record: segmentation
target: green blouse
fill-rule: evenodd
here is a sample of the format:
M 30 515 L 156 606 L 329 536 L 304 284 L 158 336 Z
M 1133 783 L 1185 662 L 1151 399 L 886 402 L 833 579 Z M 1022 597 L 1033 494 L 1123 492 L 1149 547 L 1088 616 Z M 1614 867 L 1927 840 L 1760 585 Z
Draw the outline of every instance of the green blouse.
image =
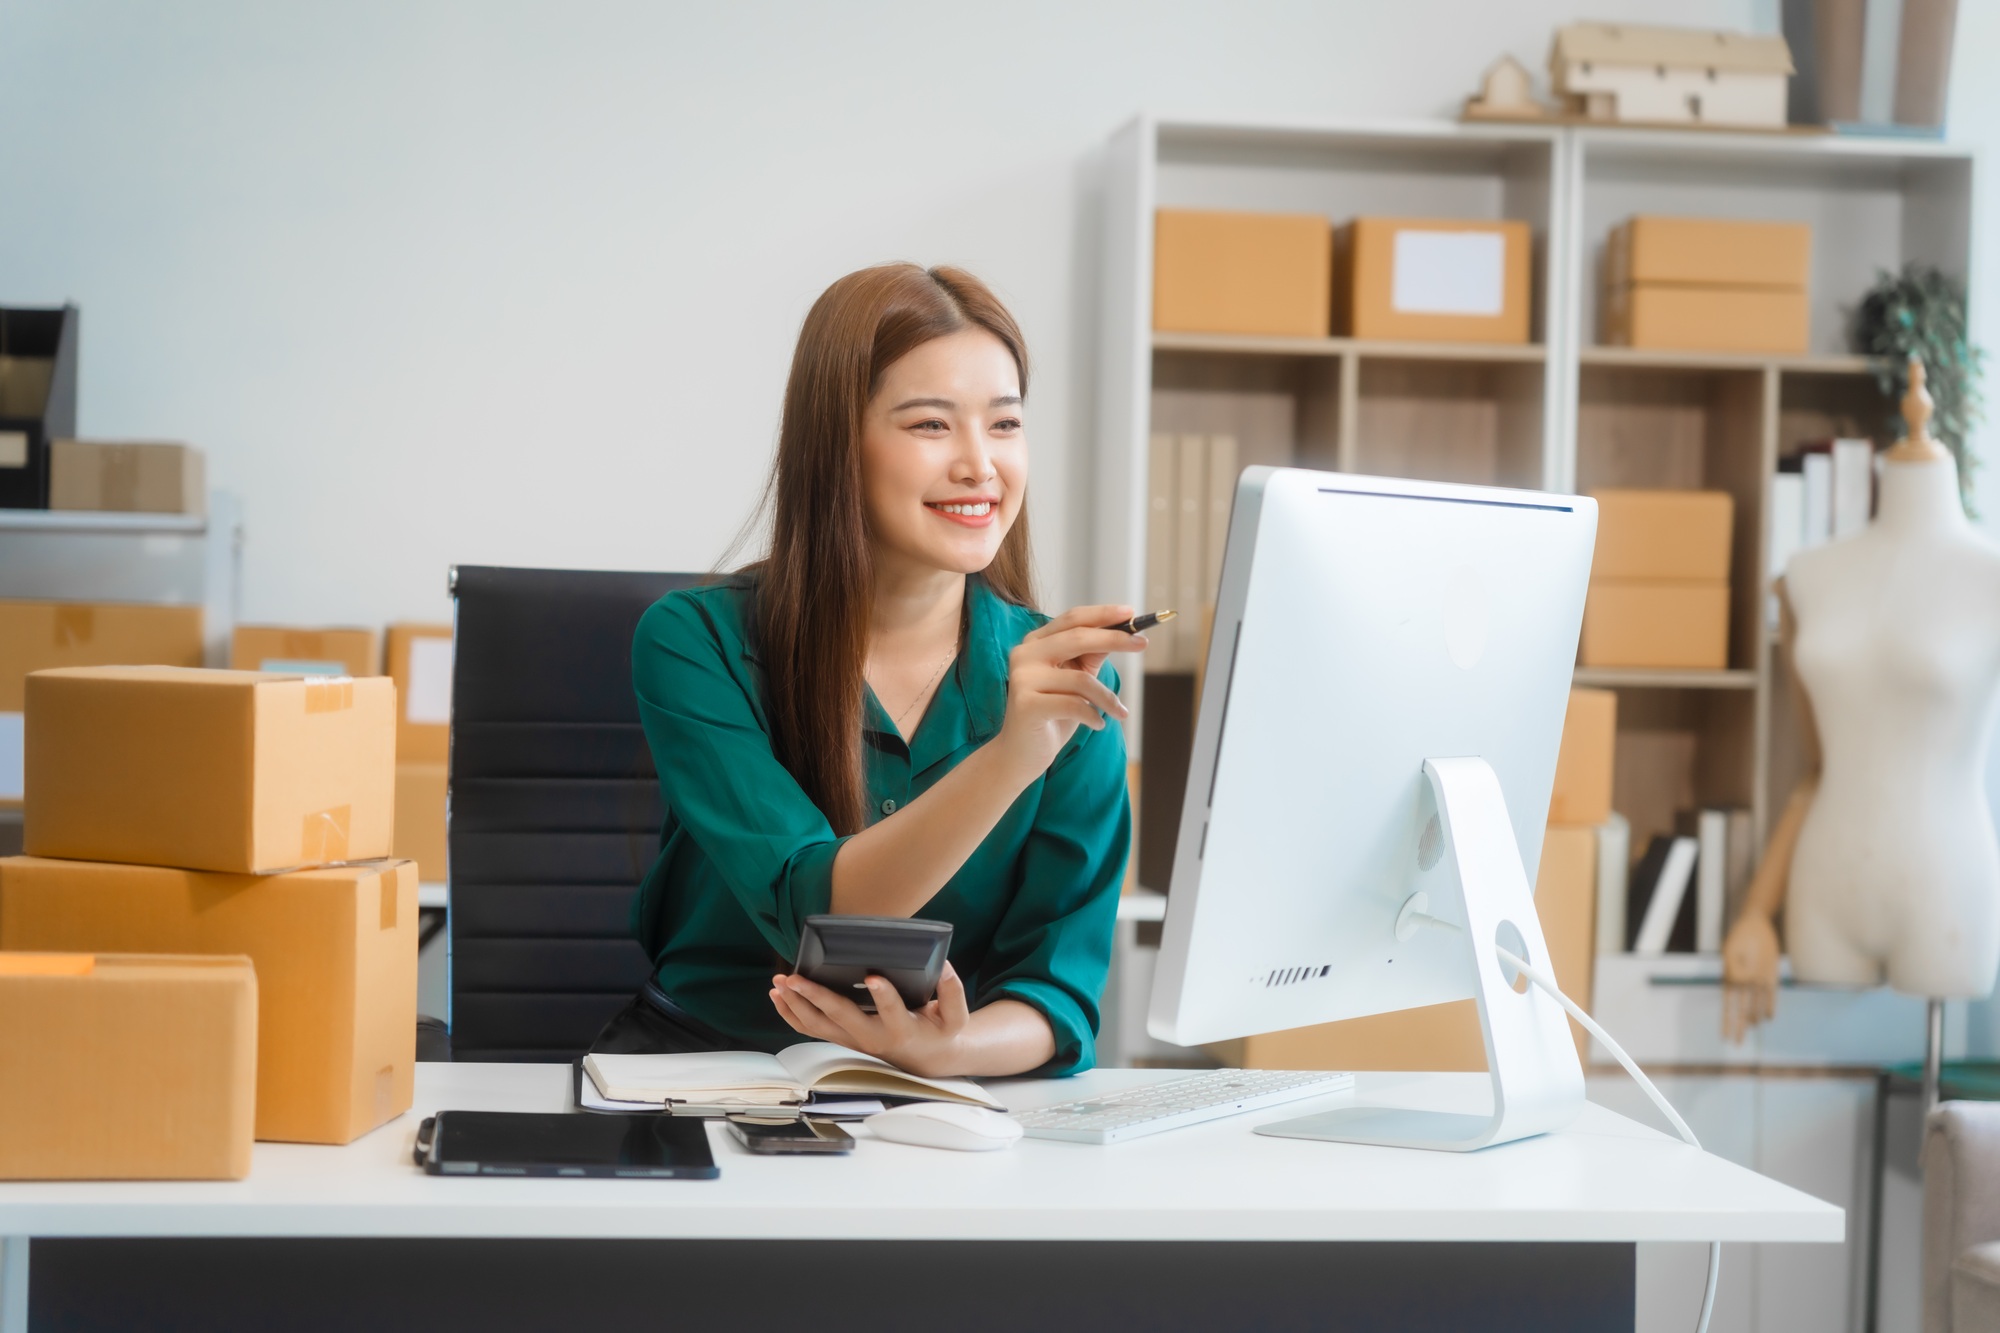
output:
M 682 1008 L 735 1040 L 772 1051 L 805 1039 L 785 1024 L 768 999 L 770 975 L 790 969 L 804 918 L 829 911 L 832 866 L 842 839 L 773 753 L 767 730 L 762 677 L 748 631 L 754 585 L 742 578 L 667 594 L 642 616 L 633 643 L 633 681 L 666 808 L 660 855 L 639 889 L 632 911 L 633 933 L 655 962 L 657 983 Z M 1005 996 L 1028 1003 L 1047 1016 L 1057 1054 L 1039 1073 L 1066 1074 L 1090 1067 L 1131 827 L 1122 729 L 1115 723 L 1095 732 L 1080 727 L 1043 775 L 1030 785 L 920 915 L 954 925 L 950 955 L 974 1009 Z M 907 745 L 870 691 L 865 700 L 863 749 L 870 818 L 878 821 L 919 796 L 999 731 L 1004 716 L 1009 650 L 1047 617 L 1008 603 L 976 577 L 968 580 L 966 646 Z M 1118 677 L 1107 664 L 1101 676 L 1116 690 Z

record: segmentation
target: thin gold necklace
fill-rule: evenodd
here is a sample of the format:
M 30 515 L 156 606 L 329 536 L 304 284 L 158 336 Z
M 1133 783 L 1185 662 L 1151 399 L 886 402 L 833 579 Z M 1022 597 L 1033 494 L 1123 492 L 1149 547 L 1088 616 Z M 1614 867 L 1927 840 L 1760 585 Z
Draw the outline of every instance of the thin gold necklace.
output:
M 904 732 L 904 723 L 910 713 L 932 690 L 956 656 L 957 650 L 955 644 L 940 663 L 935 673 L 900 714 L 896 718 L 896 725 L 899 732 Z

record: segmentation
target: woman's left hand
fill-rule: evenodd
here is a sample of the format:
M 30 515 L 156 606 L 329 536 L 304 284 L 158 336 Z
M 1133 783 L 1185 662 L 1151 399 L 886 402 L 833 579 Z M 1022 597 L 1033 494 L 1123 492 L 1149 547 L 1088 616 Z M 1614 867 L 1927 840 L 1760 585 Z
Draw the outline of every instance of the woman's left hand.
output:
M 935 1078 L 962 1074 L 960 1040 L 970 1019 L 963 983 L 947 961 L 940 978 L 936 997 L 915 1012 L 908 1009 L 894 985 L 879 975 L 866 979 L 877 1012 L 869 1015 L 850 999 L 797 974 L 773 976 L 772 1002 L 786 1022 L 801 1034 L 873 1055 L 912 1073 Z

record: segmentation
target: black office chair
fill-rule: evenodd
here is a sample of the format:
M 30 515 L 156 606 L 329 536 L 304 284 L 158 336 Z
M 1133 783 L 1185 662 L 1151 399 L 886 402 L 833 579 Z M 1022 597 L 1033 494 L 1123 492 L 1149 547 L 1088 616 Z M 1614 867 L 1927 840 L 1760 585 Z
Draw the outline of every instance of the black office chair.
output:
M 663 593 L 699 582 L 693 574 L 568 571 L 459 566 L 452 571 L 456 639 L 451 719 L 448 825 L 451 1058 L 463 1061 L 572 1061 L 649 975 L 650 962 L 628 933 L 628 909 L 636 887 L 657 854 L 663 815 L 651 756 L 639 722 L 630 677 L 631 642 L 638 618 Z

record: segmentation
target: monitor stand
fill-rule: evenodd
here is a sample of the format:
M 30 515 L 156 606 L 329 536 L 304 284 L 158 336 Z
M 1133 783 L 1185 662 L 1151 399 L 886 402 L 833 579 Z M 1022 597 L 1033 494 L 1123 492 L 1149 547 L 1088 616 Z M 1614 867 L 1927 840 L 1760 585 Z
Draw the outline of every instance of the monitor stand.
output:
M 1554 1000 L 1498 961 L 1496 944 L 1546 970 L 1549 956 L 1497 776 L 1483 758 L 1444 758 L 1425 761 L 1427 807 L 1420 826 L 1417 875 L 1396 927 L 1399 938 L 1408 939 L 1417 929 L 1445 927 L 1466 939 L 1492 1086 L 1492 1112 L 1484 1115 L 1377 1106 L 1355 1106 L 1257 1127 L 1256 1133 L 1273 1136 L 1464 1152 L 1564 1128 L 1580 1111 L 1584 1101 L 1583 1077 L 1566 1014 Z

